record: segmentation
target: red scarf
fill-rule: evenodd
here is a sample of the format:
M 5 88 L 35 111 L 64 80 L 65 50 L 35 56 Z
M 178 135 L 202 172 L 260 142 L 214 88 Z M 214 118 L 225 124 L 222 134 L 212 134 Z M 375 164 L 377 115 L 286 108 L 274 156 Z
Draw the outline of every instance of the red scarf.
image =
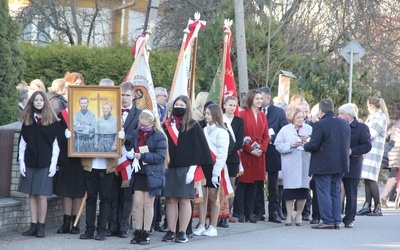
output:
M 137 153 L 141 153 L 139 151 L 139 147 L 144 146 L 147 140 L 147 132 L 141 131 L 139 131 L 138 136 L 138 144 L 136 148 L 135 147 L 135 152 Z
M 182 117 L 173 116 L 174 118 L 176 127 L 178 131 L 180 131 L 182 124 Z

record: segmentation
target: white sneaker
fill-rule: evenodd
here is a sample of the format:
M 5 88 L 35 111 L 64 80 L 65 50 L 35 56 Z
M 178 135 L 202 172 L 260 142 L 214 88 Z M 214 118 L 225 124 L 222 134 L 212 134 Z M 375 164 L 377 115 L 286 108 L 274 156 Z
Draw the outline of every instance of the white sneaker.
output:
M 218 236 L 217 231 L 218 230 L 214 227 L 210 225 L 206 231 L 204 231 L 202 235 L 205 236 L 213 237 Z
M 199 225 L 197 229 L 194 231 L 193 230 L 193 234 L 197 236 L 201 236 L 206 230 L 204 226 L 203 225 Z

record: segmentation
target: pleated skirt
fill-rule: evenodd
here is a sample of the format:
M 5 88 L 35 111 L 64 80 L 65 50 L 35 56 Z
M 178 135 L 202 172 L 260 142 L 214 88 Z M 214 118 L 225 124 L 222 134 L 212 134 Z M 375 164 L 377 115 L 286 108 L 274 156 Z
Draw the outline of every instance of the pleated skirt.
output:
M 26 177 L 20 177 L 18 188 L 18 191 L 24 193 L 31 195 L 53 195 L 53 177 L 48 177 L 49 173 L 49 167 L 43 168 L 34 168 L 26 167 Z

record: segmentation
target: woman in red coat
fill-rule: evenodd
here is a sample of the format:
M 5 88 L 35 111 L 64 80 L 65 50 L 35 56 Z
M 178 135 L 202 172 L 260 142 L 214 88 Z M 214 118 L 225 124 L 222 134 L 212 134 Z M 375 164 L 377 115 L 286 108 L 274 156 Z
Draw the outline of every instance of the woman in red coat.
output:
M 244 222 L 244 213 L 250 222 L 256 223 L 256 220 L 253 215 L 253 211 L 256 192 L 256 186 L 255 181 L 265 181 L 266 176 L 265 165 L 265 154 L 269 142 L 268 125 L 265 114 L 261 112 L 262 94 L 256 90 L 250 90 L 245 97 L 243 101 L 243 106 L 244 110 L 238 115 L 244 119 L 245 141 L 243 147 L 242 147 L 241 160 L 245 173 L 238 178 L 239 183 L 235 192 L 236 200 L 235 199 L 236 214 L 237 212 L 239 222 Z M 244 205 L 246 202 L 246 211 L 244 211 Z

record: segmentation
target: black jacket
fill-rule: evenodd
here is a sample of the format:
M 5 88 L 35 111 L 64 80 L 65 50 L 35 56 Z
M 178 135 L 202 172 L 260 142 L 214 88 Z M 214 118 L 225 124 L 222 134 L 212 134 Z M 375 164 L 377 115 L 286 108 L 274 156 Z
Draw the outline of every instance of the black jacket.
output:
M 349 161 L 350 135 L 350 127 L 346 120 L 335 117 L 334 112 L 327 112 L 318 122 L 314 123 L 310 141 L 304 144 L 304 150 L 311 153 L 309 173 L 310 176 L 316 174 L 325 175 L 345 173 L 349 173 Z
M 350 162 L 349 173 L 344 174 L 344 178 L 351 178 L 360 179 L 361 177 L 362 166 L 363 158 L 363 154 L 368 153 L 371 149 L 371 138 L 368 126 L 362 123 L 359 123 L 357 119 L 354 119 L 350 124 L 351 135 L 350 142 L 350 148 L 352 152 L 350 156 Z
M 265 155 L 266 159 L 266 172 L 276 172 L 281 170 L 281 157 L 279 152 L 278 152 L 273 144 L 277 134 L 278 134 L 282 127 L 288 124 L 288 122 L 286 118 L 286 114 L 284 110 L 271 104 L 268 106 L 267 119 L 269 129 L 271 130 L 271 127 L 274 131 L 274 135 L 270 135 L 270 141 Z

